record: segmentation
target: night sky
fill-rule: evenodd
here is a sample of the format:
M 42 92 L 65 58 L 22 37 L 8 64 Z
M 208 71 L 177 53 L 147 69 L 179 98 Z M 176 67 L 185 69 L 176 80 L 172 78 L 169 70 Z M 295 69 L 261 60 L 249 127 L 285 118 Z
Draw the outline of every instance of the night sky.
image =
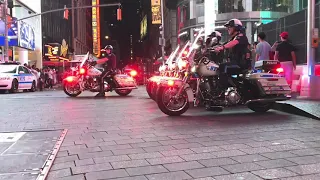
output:
M 117 7 L 101 7 L 101 42 L 102 48 L 108 44 L 112 44 L 115 49 L 115 55 L 118 51 L 119 57 L 120 55 L 119 65 L 121 64 L 120 61 L 121 60 L 123 64 L 127 64 L 130 60 L 130 35 L 132 35 L 133 44 L 133 48 L 137 48 L 136 43 L 138 43 L 140 36 L 140 4 L 138 0 L 101 0 L 101 4 L 107 3 L 120 2 L 122 5 L 122 21 L 117 21 Z M 107 35 L 109 36 L 109 40 L 106 40 L 105 37 Z

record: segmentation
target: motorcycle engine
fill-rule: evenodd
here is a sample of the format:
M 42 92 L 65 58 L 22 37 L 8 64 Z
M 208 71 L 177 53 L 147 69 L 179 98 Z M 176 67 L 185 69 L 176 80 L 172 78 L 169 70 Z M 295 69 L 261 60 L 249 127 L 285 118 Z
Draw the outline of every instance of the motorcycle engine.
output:
M 207 78 L 203 78 L 202 83 L 202 87 L 201 89 L 205 90 L 206 94 L 212 97 L 216 97 L 219 96 L 220 93 L 218 85 L 218 77 L 205 77 Z
M 237 92 L 236 88 L 230 87 L 225 91 L 225 100 L 226 104 L 231 105 L 236 105 L 240 102 L 241 98 L 240 94 Z
M 93 78 L 91 77 L 86 77 L 86 81 L 85 85 L 86 89 L 91 89 L 95 86 L 95 82 Z

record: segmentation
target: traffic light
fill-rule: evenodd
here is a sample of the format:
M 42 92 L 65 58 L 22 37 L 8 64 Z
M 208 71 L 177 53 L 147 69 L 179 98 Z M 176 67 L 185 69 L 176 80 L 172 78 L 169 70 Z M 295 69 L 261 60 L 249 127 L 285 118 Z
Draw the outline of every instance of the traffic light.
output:
M 66 6 L 65 4 L 64 9 L 65 9 L 64 12 L 64 17 L 63 18 L 67 20 L 68 20 L 69 12 L 69 11 Z
M 119 7 L 117 10 L 117 20 L 120 21 L 122 20 L 122 9 Z

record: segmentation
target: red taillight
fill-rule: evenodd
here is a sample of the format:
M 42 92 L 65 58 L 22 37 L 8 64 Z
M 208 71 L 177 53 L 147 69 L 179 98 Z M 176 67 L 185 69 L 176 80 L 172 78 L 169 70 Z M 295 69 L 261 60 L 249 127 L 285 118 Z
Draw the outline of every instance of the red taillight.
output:
M 66 81 L 70 83 L 71 82 L 73 81 L 73 77 L 71 76 L 70 76 L 66 78 Z
M 79 73 L 80 74 L 82 75 L 85 74 L 86 70 L 84 68 L 80 68 Z
M 130 75 L 133 77 L 137 75 L 137 71 L 133 70 L 131 72 L 130 70 Z
M 278 68 L 275 70 L 279 73 L 283 73 L 284 71 L 284 69 L 282 68 Z

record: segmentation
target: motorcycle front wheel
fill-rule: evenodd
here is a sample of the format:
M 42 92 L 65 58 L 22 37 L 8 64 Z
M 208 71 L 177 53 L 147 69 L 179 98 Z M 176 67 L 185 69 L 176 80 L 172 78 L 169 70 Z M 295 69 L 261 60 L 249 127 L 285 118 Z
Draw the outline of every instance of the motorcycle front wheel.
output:
M 160 110 L 164 113 L 170 116 L 179 116 L 186 112 L 189 108 L 188 96 L 186 91 L 184 89 L 183 91 L 179 97 L 175 98 L 174 96 L 177 94 L 178 90 L 177 88 L 171 87 L 160 87 L 158 92 L 157 93 L 157 103 Z
M 150 98 L 152 99 L 151 88 L 151 83 L 153 82 L 148 81 L 146 85 L 146 90 Z
M 79 96 L 82 92 L 80 89 L 80 88 L 78 84 L 74 86 L 70 86 L 72 85 L 67 83 L 63 85 L 63 89 L 65 93 L 66 94 L 71 97 L 75 97 Z

